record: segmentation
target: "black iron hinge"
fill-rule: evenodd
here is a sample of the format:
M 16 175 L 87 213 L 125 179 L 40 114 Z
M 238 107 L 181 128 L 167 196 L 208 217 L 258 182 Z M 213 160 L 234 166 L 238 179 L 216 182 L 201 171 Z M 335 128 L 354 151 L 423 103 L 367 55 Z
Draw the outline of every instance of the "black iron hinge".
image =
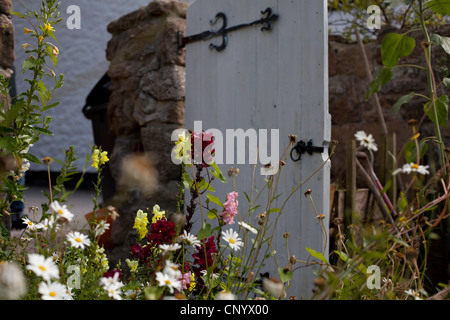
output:
M 260 13 L 264 16 L 260 19 L 252 22 L 236 25 L 237 26 L 228 27 L 228 20 L 226 14 L 222 12 L 216 13 L 215 19 L 210 21 L 212 25 L 216 24 L 219 19 L 223 20 L 221 28 L 216 31 L 205 31 L 191 36 L 183 37 L 179 34 L 179 49 L 184 48 L 187 44 L 203 40 L 208 40 L 215 37 L 222 37 L 222 42 L 219 46 L 212 43 L 208 46 L 211 50 L 214 49 L 218 51 L 221 51 L 225 49 L 228 43 L 228 33 L 247 27 L 255 25 L 262 25 L 261 31 L 268 31 L 272 29 L 272 23 L 278 20 L 279 16 L 278 14 L 274 14 L 271 8 L 267 8 Z

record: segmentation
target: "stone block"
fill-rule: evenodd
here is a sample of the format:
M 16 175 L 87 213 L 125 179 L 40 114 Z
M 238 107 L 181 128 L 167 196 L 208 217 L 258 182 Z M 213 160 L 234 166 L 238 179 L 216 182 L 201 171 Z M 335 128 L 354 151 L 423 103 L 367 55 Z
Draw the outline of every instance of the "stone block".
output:
M 171 140 L 172 132 L 180 127 L 179 125 L 163 124 L 153 124 L 141 128 L 141 138 L 145 151 L 156 155 L 154 166 L 158 169 L 159 181 L 164 183 L 173 180 L 179 180 L 181 176 L 181 166 L 173 163 L 171 157 L 171 153 L 175 143 Z
M 4 68 L 9 68 L 13 66 L 15 61 L 15 46 L 14 27 L 11 21 L 5 14 L 1 14 L 0 17 L 0 66 Z
M 111 130 L 116 137 L 123 135 L 127 135 L 135 130 L 139 127 L 138 123 L 134 120 L 133 115 L 134 106 L 132 94 L 128 93 L 123 94 L 119 92 L 112 92 L 110 98 L 108 106 L 108 120 Z
M 169 66 L 164 66 L 159 70 L 150 72 L 144 75 L 141 80 L 140 87 L 143 91 L 148 93 L 157 99 L 162 101 L 169 100 L 176 100 L 174 101 L 184 100 L 185 94 L 185 67 L 174 65 L 167 65 Z
M 164 65 L 175 64 L 185 66 L 186 62 L 185 57 L 185 50 L 184 48 L 180 50 L 178 47 L 179 44 L 178 41 L 179 36 L 183 37 L 186 33 L 186 20 L 183 18 L 176 17 L 174 18 L 168 18 L 166 24 L 166 29 L 161 38 L 159 53 L 160 56 Z
M 11 15 L 12 11 L 13 11 L 13 7 L 12 0 L 1 0 L 0 3 L 0 14 Z

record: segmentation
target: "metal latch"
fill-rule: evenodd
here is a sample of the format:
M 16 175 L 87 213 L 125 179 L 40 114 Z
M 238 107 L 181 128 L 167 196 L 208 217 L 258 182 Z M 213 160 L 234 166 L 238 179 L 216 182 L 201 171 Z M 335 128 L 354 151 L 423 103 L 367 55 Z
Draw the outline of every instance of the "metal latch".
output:
M 298 162 L 301 158 L 302 154 L 307 153 L 311 155 L 313 154 L 311 153 L 323 153 L 324 151 L 324 147 L 320 147 L 314 146 L 312 140 L 310 140 L 306 143 L 304 140 L 297 142 L 297 144 L 296 145 L 292 147 L 290 154 L 291 159 L 295 162 Z M 298 155 L 297 159 L 296 157 L 295 159 L 293 155 L 293 154 L 295 150 Z

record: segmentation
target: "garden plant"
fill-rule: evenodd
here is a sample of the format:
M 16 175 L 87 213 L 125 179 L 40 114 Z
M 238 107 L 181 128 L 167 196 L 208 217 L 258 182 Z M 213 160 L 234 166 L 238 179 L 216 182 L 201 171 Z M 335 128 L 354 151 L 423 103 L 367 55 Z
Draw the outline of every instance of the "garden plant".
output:
M 411 138 L 396 161 L 399 168 L 392 173 L 392 179 L 405 178 L 406 182 L 396 199 L 381 198 L 389 214 L 378 224 L 362 224 L 357 221 L 341 230 L 335 238 L 328 239 L 328 215 L 322 212 L 314 212 L 318 223 L 317 232 L 323 235 L 324 249 L 319 251 L 308 248 L 296 248 L 309 252 L 311 259 L 303 261 L 288 253 L 288 261 L 278 261 L 271 244 L 287 202 L 298 193 L 307 181 L 298 181 L 289 194 L 278 194 L 277 189 L 291 149 L 296 144 L 296 136 L 285 137 L 286 146 L 280 158 L 277 174 L 265 176 L 264 185 L 253 185 L 249 192 L 237 193 L 235 179 L 240 170 L 233 168 L 224 174 L 214 160 L 214 138 L 203 132 L 182 131 L 174 145 L 174 157 L 182 162 L 182 174 L 180 179 L 177 212 L 169 212 L 157 203 L 137 211 L 133 227 L 136 237 L 130 245 L 130 257 L 112 266 L 99 239 L 110 226 L 107 219 L 97 216 L 102 182 L 102 170 L 109 160 L 107 152 L 98 147 L 93 147 L 74 190 L 67 190 L 65 185 L 80 170 L 75 167 L 76 153 L 71 146 L 63 154 L 62 161 L 50 156 L 39 160 L 31 153 L 41 134 L 52 134 L 48 129 L 51 118 L 43 115 L 45 111 L 59 105 L 51 100 L 54 91 L 63 85 L 64 77 L 55 73 L 59 52 L 56 46 L 55 30 L 59 21 L 59 3 L 53 0 L 43 0 L 40 11 L 14 15 L 29 22 L 29 27 L 23 30 L 30 38 L 22 47 L 29 55 L 21 69 L 29 75 L 27 91 L 5 100 L 0 116 L 0 144 L 3 158 L 8 165 L 2 172 L 1 180 L 2 194 L 0 215 L 8 215 L 11 202 L 23 199 L 24 188 L 17 182 L 32 162 L 46 165 L 48 173 L 54 160 L 60 163 L 61 171 L 54 185 L 43 191 L 49 201 L 40 207 L 32 207 L 21 238 L 11 237 L 6 227 L 0 224 L 0 295 L 1 299 L 136 300 L 184 299 L 208 300 L 217 299 L 294 299 L 286 293 L 293 275 L 299 268 L 315 267 L 313 299 L 444 299 L 449 297 L 449 283 L 435 284 L 431 291 L 425 286 L 430 241 L 448 232 L 450 212 L 448 204 L 449 180 L 449 152 L 440 130 L 448 124 L 448 95 L 438 95 L 438 88 L 450 86 L 449 77 L 438 81 L 433 71 L 432 47 L 441 47 L 450 55 L 450 39 L 431 32 L 426 19 L 450 15 L 450 1 L 401 0 L 389 2 L 387 9 L 394 10 L 406 5 L 410 30 L 404 33 L 388 32 L 381 45 L 383 67 L 370 86 L 368 96 L 378 93 L 381 87 L 391 80 L 394 68 L 406 67 L 398 63 L 401 58 L 410 55 L 416 46 L 420 46 L 427 62 L 426 66 L 418 66 L 427 76 L 428 97 L 413 92 L 395 102 L 392 112 L 397 112 L 414 98 L 425 98 L 424 119 L 410 122 Z M 70 224 L 74 214 L 69 210 L 70 196 L 79 187 L 88 166 L 96 168 L 97 178 L 94 184 L 93 214 L 88 225 L 76 231 Z M 355 132 L 355 138 L 360 144 L 358 151 L 371 157 L 378 151 L 377 143 L 369 132 Z M 423 137 L 418 133 L 425 118 L 433 122 L 435 136 Z M 273 259 L 277 267 L 276 274 L 267 275 L 262 266 L 267 259 Z M 407 33 L 418 28 L 423 32 L 425 41 L 417 44 Z M 331 143 L 329 158 L 310 174 L 310 178 L 332 159 L 337 144 Z M 230 190 L 224 197 L 215 193 L 215 184 L 227 184 Z M 0 92 L 8 97 L 8 81 L 0 79 Z M 108 217 L 113 220 L 119 215 L 114 207 L 106 207 Z M 308 190 L 303 194 L 314 207 L 314 190 Z M 199 152 L 204 156 L 200 164 L 192 161 Z M 330 241 L 335 241 L 336 250 L 328 252 Z M 427 156 L 434 152 L 437 156 L 432 164 Z M 379 279 L 372 277 L 373 269 L 381 272 Z M 390 186 L 389 182 L 382 191 L 385 196 Z M 348 1 L 331 1 L 337 6 Z M 200 221 L 200 228 L 194 228 L 194 221 Z M 290 234 L 284 236 L 287 248 Z

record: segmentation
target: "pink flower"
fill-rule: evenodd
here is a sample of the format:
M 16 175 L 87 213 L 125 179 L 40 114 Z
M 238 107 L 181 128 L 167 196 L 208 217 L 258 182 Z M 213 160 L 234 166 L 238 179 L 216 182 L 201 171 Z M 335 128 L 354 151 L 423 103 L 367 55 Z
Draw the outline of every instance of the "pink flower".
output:
M 184 290 L 188 289 L 190 287 L 191 277 L 191 271 L 188 272 L 181 275 L 179 281 L 180 279 L 181 285 L 181 289 Z
M 221 216 L 225 224 L 234 224 L 234 217 L 237 213 L 238 212 L 237 207 L 238 207 L 238 203 L 237 199 L 238 193 L 233 191 L 227 195 L 227 200 L 224 204 L 224 210 L 221 214 Z

